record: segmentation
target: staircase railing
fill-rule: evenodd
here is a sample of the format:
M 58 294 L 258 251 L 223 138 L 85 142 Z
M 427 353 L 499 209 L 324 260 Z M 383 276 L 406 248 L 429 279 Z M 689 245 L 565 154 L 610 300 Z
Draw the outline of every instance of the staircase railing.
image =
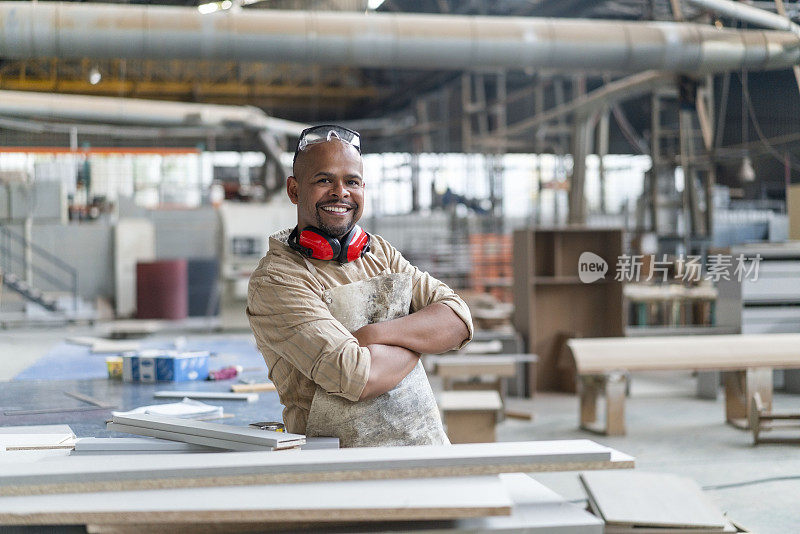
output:
M 47 250 L 27 240 L 2 224 L 0 224 L 0 272 L 15 273 L 14 266 L 18 265 L 22 271 L 21 278 L 25 278 L 24 271 L 27 267 L 40 278 L 47 281 L 57 290 L 68 291 L 72 294 L 73 311 L 77 313 L 78 303 L 77 278 L 77 270 Z M 27 266 L 24 260 L 24 256 L 27 247 L 33 256 L 31 265 Z M 20 254 L 15 253 L 14 244 L 18 245 L 23 250 Z

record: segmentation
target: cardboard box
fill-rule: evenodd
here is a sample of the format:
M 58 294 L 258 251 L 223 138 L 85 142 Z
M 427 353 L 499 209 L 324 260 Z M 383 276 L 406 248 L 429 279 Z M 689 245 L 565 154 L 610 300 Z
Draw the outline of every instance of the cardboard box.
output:
M 125 382 L 142 382 L 171 381 L 178 382 L 185 381 L 202 380 L 207 379 L 210 353 L 208 351 L 182 352 L 171 350 L 146 350 L 123 354 L 123 368 L 122 377 Z

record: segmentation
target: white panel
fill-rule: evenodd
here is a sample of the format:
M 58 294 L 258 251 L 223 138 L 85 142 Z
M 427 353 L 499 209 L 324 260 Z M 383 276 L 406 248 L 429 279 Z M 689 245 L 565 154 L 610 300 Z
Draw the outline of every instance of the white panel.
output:
M 126 317 L 134 315 L 136 311 L 136 263 L 142 261 L 155 261 L 155 228 L 150 220 L 129 218 L 120 220 L 115 227 L 114 254 L 115 282 L 116 312 L 118 317 Z

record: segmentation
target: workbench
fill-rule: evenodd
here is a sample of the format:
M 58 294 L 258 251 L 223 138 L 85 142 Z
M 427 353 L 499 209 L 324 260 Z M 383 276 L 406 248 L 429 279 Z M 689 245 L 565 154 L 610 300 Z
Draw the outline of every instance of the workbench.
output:
M 105 404 L 116 406 L 115 411 L 126 411 L 141 406 L 164 403 L 153 396 L 156 391 L 171 390 L 210 391 L 229 392 L 231 384 L 238 383 L 238 379 L 222 381 L 205 381 L 172 383 L 162 382 L 149 384 L 124 382 L 106 379 L 86 379 L 82 380 L 37 381 L 19 381 L 3 382 L 0 388 L 0 426 L 40 425 L 51 424 L 69 424 L 78 437 L 120 437 L 129 435 L 107 431 L 104 424 L 111 415 L 111 409 L 94 409 L 91 404 L 70 397 L 63 392 L 74 392 L 91 397 Z M 256 402 L 230 401 L 204 401 L 224 408 L 224 413 L 233 416 L 219 421 L 226 424 L 243 425 L 259 421 L 282 421 L 282 408 L 276 392 L 260 393 Z M 5 414 L 14 411 L 51 410 L 61 408 L 65 411 L 49 413 L 14 415 Z M 264 377 L 266 370 L 257 376 Z
M 759 393 L 766 409 L 770 411 L 772 402 L 772 369 L 800 369 L 800 334 L 773 334 L 741 335 L 647 337 L 639 338 L 599 338 L 571 339 L 567 342 L 580 383 L 580 426 L 584 429 L 610 435 L 625 435 L 624 406 L 628 371 L 672 370 L 726 371 L 726 421 L 740 428 L 747 428 L 753 393 Z M 598 398 L 602 395 L 606 398 L 605 425 L 596 425 Z

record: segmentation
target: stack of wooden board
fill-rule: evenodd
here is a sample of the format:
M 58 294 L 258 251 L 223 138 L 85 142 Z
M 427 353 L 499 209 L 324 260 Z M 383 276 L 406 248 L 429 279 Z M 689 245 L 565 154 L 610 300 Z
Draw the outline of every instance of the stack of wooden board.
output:
M 632 472 L 603 472 L 581 473 L 580 480 L 586 492 L 590 508 L 596 515 L 605 520 L 605 534 L 711 534 L 742 532 L 729 522 L 718 508 L 708 499 L 696 482 L 688 478 L 667 474 L 636 471 Z
M 123 438 L 98 438 L 90 437 L 76 439 L 74 449 L 70 455 L 108 455 L 153 454 L 194 453 L 215 452 L 222 452 L 224 449 L 162 439 L 145 437 Z M 306 442 L 299 447 L 304 450 L 321 449 L 339 449 L 339 438 L 317 437 L 315 438 L 306 438 Z
M 145 414 L 130 414 L 128 415 L 115 415 L 107 424 L 107 429 L 116 431 L 229 450 L 242 451 L 277 450 L 297 447 L 305 443 L 305 436 L 296 434 L 269 431 L 248 427 L 239 427 L 193 420 L 189 421 L 179 418 Z
M 190 496 L 204 501 L 194 508 L 199 508 L 199 517 L 189 512 L 171 523 L 163 512 L 142 520 L 130 511 L 111 518 L 106 522 L 89 523 L 86 531 L 98 534 L 121 534 L 190 532 L 194 534 L 218 534 L 222 532 L 266 532 L 277 530 L 284 532 L 416 532 L 436 533 L 469 532 L 475 533 L 492 532 L 537 534 L 602 534 L 602 521 L 573 505 L 524 474 L 507 474 L 494 477 L 475 477 L 390 481 L 382 481 L 297 485 L 284 495 L 278 487 L 261 494 L 253 487 L 240 488 L 244 504 L 236 503 L 243 511 L 238 518 L 230 522 L 222 520 L 216 511 L 227 503 L 217 503 L 216 490 L 196 491 Z M 108 494 L 81 495 L 82 499 L 63 504 L 46 495 L 57 511 L 65 510 L 70 519 L 85 521 L 88 515 L 76 512 L 90 496 L 106 498 Z M 313 508 L 309 516 L 300 515 L 302 503 L 308 503 L 313 499 L 325 502 L 326 516 Z M 14 520 L 44 521 L 61 520 L 55 513 L 49 513 L 49 519 L 15 511 Z M 7 518 L 6 500 L 0 498 L 0 524 Z M 92 517 L 102 519 L 104 512 L 93 511 L 106 507 L 93 502 Z M 129 496 L 130 510 L 136 510 L 139 491 Z M 177 494 L 158 491 L 159 496 L 175 500 Z M 347 521 L 343 517 L 368 517 L 368 521 Z M 269 506 L 263 506 L 263 500 L 273 495 L 277 497 Z M 249 510 L 245 507 L 258 500 L 262 503 Z M 290 518 L 286 521 L 275 522 L 280 514 Z M 258 521 L 246 519 L 259 516 L 266 518 Z M 433 518 L 410 521 L 410 517 Z M 182 494 L 184 506 L 189 493 Z M 149 492 L 148 499 L 158 492 Z
M 551 532 L 555 524 L 574 534 L 602 534 L 602 522 L 553 494 L 524 474 L 498 475 L 502 473 L 634 467 L 632 458 L 587 440 L 568 441 L 369 448 L 333 450 L 289 450 L 278 452 L 244 452 L 82 457 L 67 457 L 46 462 L 10 463 L 0 471 L 0 525 L 91 525 L 90 532 L 196 532 L 261 531 L 275 529 L 318 532 L 328 528 L 380 532 L 402 530 L 496 532 Z
M 333 450 L 290 450 L 277 454 L 266 452 L 235 452 L 196 454 L 169 454 L 129 456 L 106 456 L 101 459 L 79 456 L 45 464 L 9 464 L 0 473 L 0 495 L 23 495 L 170 488 L 376 479 L 489 475 L 512 472 L 566 471 L 588 469 L 633 468 L 633 458 L 588 440 L 513 442 L 429 446 L 357 448 Z

